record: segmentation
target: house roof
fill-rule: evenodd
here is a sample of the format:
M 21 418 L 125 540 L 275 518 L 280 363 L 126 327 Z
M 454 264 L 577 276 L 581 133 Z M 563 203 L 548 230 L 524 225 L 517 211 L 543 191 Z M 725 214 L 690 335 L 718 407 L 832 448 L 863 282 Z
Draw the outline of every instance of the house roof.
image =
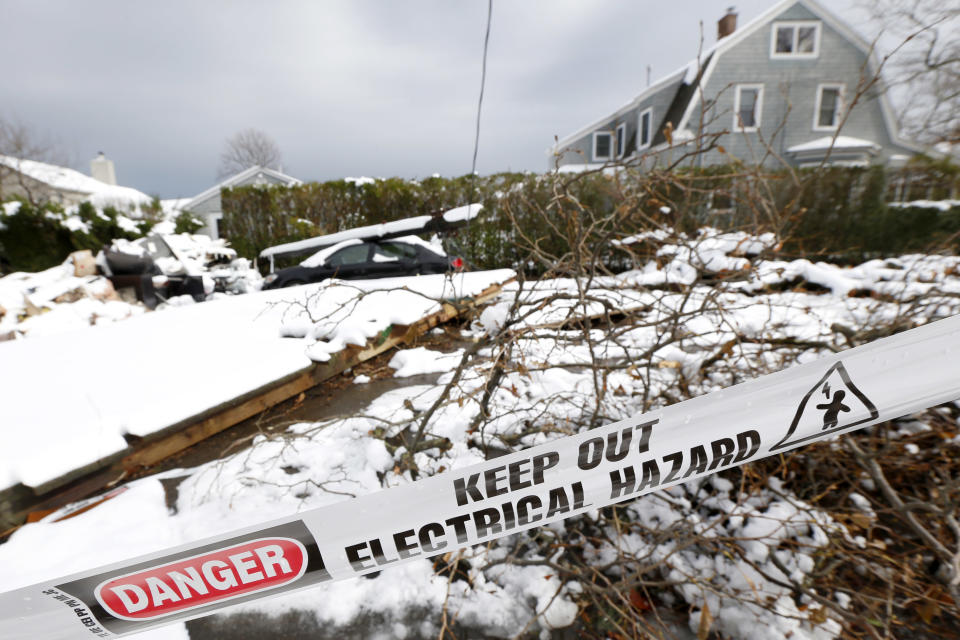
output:
M 256 165 L 248 168 L 228 178 L 204 191 L 191 199 L 182 206 L 182 209 L 188 210 L 197 205 L 219 195 L 223 188 L 228 188 L 239 185 L 258 174 L 262 174 L 269 175 L 287 186 L 303 184 L 300 180 L 276 170 Z
M 686 130 L 695 107 L 698 103 L 697 97 L 702 95 L 702 87 L 706 85 L 723 54 L 772 21 L 779 15 L 794 5 L 801 5 L 819 17 L 823 22 L 842 35 L 867 56 L 870 64 L 868 71 L 873 72 L 879 68 L 872 45 L 841 19 L 814 0 L 781 0 L 753 19 L 699 53 L 697 57 L 651 86 L 608 116 L 600 119 L 559 140 L 555 146 L 549 150 L 551 154 L 638 105 L 645 99 L 676 81 L 679 75 L 683 73 L 683 80 L 655 135 L 654 146 L 666 142 L 662 132 L 667 121 L 675 122 L 674 131 Z M 883 115 L 892 138 L 900 145 L 919 151 L 920 147 L 897 138 L 897 126 L 887 95 L 883 91 L 880 98 Z M 675 120 L 677 113 L 682 114 L 679 121 Z
M 0 155 L 0 164 L 36 181 L 47 185 L 54 190 L 78 194 L 85 197 L 97 207 L 116 206 L 137 208 L 152 202 L 151 197 L 133 188 L 107 184 L 73 169 L 37 161 Z

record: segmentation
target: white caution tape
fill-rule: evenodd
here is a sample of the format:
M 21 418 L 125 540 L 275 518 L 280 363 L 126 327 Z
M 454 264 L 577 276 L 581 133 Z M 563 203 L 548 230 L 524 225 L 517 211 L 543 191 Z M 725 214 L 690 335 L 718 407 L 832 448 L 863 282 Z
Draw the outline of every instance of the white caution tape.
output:
M 178 548 L 0 594 L 0 638 L 83 638 L 123 635 L 216 612 L 233 605 L 377 571 L 413 558 L 433 556 L 546 524 L 823 439 L 960 398 L 960 320 L 957 316 L 656 411 L 480 464 Z

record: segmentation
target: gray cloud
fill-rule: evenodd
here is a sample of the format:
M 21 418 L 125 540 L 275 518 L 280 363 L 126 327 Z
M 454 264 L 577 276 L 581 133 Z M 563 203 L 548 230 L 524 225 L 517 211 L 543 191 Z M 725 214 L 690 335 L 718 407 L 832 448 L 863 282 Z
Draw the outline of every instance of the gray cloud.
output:
M 81 171 L 100 148 L 116 161 L 119 182 L 165 197 L 190 196 L 212 185 L 222 142 L 239 128 L 258 127 L 276 139 L 284 154 L 286 171 L 305 180 L 361 175 L 393 176 L 458 175 L 469 171 L 486 2 L 336 0 L 325 2 L 183 2 L 146 3 L 110 0 L 89 3 L 16 0 L 3 3 L 0 18 L 8 26 L 0 45 L 7 72 L 0 89 L 0 111 L 57 138 Z M 707 0 L 666 3 L 560 0 L 529 0 L 520 2 L 495 2 L 479 163 L 481 174 L 504 170 L 544 170 L 553 136 L 566 134 L 627 101 L 645 86 L 647 64 L 657 79 L 695 56 L 702 22 L 707 44 L 714 42 L 715 23 L 728 4 Z M 770 6 L 763 0 L 748 0 L 739 4 L 741 24 Z

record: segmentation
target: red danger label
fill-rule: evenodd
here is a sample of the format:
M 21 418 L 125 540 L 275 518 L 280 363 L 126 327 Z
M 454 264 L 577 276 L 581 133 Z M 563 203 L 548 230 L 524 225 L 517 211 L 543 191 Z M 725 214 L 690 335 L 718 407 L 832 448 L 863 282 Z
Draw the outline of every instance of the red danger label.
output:
M 277 537 L 260 539 L 220 549 L 104 581 L 95 588 L 95 597 L 109 613 L 121 619 L 139 621 L 153 619 L 289 584 L 304 575 L 307 564 L 307 550 L 298 540 Z

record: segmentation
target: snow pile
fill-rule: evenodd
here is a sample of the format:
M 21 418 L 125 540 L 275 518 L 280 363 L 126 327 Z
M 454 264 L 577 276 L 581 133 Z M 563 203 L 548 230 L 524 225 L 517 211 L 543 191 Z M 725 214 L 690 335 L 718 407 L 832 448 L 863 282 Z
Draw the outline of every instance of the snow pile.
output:
M 932 256 L 913 254 L 892 258 L 871 260 L 855 267 L 841 267 L 821 262 L 813 263 L 803 258 L 788 262 L 774 260 L 759 262 L 748 280 L 735 286 L 745 291 L 758 291 L 765 288 L 789 286 L 808 283 L 827 289 L 840 297 L 859 292 L 870 293 L 909 300 L 924 295 L 936 292 L 960 294 L 960 283 L 953 277 L 960 272 L 960 256 Z
M 945 200 L 919 200 L 904 202 L 894 202 L 888 203 L 888 207 L 905 208 L 925 208 L 936 209 L 943 212 L 950 211 L 951 209 L 960 207 L 960 200 L 955 200 L 947 199 Z
M 758 640 L 816 639 L 825 640 L 840 636 L 840 623 L 825 616 L 818 621 L 815 612 L 822 611 L 808 597 L 799 608 L 788 582 L 801 582 L 814 570 L 816 553 L 833 537 L 851 539 L 845 528 L 824 514 L 784 492 L 778 480 L 771 478 L 772 488 L 748 495 L 738 494 L 732 482 L 717 476 L 641 497 L 626 508 L 637 532 L 618 536 L 619 549 L 607 544 L 588 546 L 592 564 L 661 565 L 660 575 L 677 585 L 678 594 L 695 609 L 690 613 L 690 629 L 697 632 L 705 606 L 714 620 L 713 631 L 724 637 Z M 719 539 L 733 540 L 742 548 L 740 557 L 716 553 L 710 546 Z M 676 539 L 660 536 L 661 540 L 642 534 L 643 529 L 677 531 Z M 691 539 L 700 539 L 700 544 L 689 544 Z
M 419 347 L 411 349 L 399 350 L 390 361 L 388 367 L 395 369 L 395 377 L 406 377 L 423 374 L 445 372 L 456 368 L 462 356 L 462 350 L 450 353 L 444 353 L 430 350 L 424 347 Z
M 0 340 L 49 335 L 115 322 L 142 314 L 146 309 L 140 304 L 126 302 L 120 299 L 109 280 L 101 276 L 75 277 L 73 263 L 69 258 L 65 263 L 38 273 L 13 273 L 0 279 Z
M 733 290 L 755 293 L 775 289 L 802 287 L 818 290 L 828 290 L 837 296 L 860 295 L 877 295 L 908 300 L 935 292 L 950 294 L 960 293 L 955 275 L 960 272 L 960 257 L 914 254 L 868 261 L 853 267 L 842 267 L 829 263 L 798 259 L 787 261 L 768 258 L 779 243 L 771 232 L 756 236 L 740 232 L 723 232 L 705 227 L 692 236 L 667 229 L 656 229 L 619 240 L 613 244 L 635 252 L 642 246 L 656 257 L 637 269 L 620 274 L 619 278 L 634 287 L 689 286 L 704 280 L 737 277 L 726 285 Z
M 693 236 L 667 229 L 658 229 L 622 239 L 615 244 L 630 250 L 631 245 L 644 244 L 655 247 L 657 260 L 646 264 L 643 268 L 632 272 L 632 282 L 639 286 L 653 286 L 671 284 L 691 285 L 703 276 L 721 276 L 747 270 L 752 266 L 747 258 L 759 255 L 777 245 L 776 237 L 771 232 L 756 236 L 741 232 L 724 232 L 711 228 L 702 228 Z

